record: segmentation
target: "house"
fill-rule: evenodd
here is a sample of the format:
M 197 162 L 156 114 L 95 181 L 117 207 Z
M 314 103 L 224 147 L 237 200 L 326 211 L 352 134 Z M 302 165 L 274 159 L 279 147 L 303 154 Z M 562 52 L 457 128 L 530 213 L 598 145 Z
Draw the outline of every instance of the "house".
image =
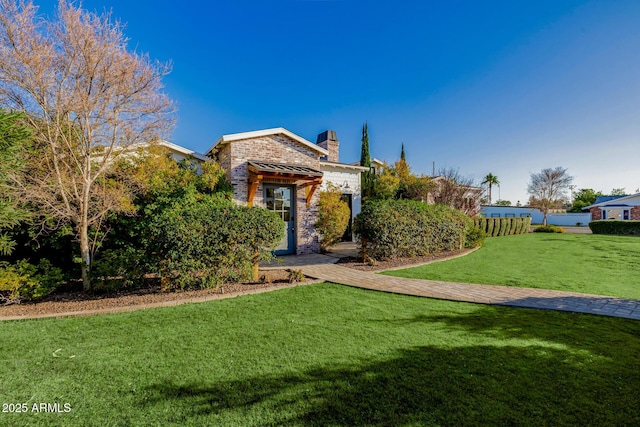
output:
M 381 175 L 384 167 L 386 167 L 386 163 L 376 158 L 371 158 L 370 162 L 371 166 L 370 168 L 372 172 L 376 175 Z M 356 166 L 360 165 L 360 162 L 354 162 L 350 164 Z
M 472 216 L 479 214 L 481 208 L 480 201 L 484 188 L 471 185 L 459 184 L 455 180 L 445 176 L 439 175 L 430 178 L 436 185 L 435 189 L 428 195 L 427 202 L 431 204 L 440 199 L 442 203 L 448 204 Z
M 608 219 L 627 220 L 640 220 L 640 193 L 623 196 L 598 196 L 594 204 L 586 207 L 581 210 L 585 211 L 589 211 L 591 216 L 591 220 L 604 220 Z
M 360 173 L 368 169 L 363 167 L 339 162 L 339 142 L 334 131 L 326 131 L 319 134 L 316 143 L 311 142 L 281 127 L 270 129 L 224 135 L 217 140 L 206 153 L 206 157 L 217 161 L 225 171 L 227 178 L 233 187 L 233 198 L 236 203 L 249 206 L 261 206 L 278 213 L 286 224 L 285 237 L 276 249 L 276 255 L 316 253 L 320 251 L 319 234 L 315 228 L 318 212 L 319 190 L 324 189 L 329 182 L 340 189 L 351 210 L 351 222 L 361 209 Z M 347 237 L 352 241 L 353 237 L 349 229 Z

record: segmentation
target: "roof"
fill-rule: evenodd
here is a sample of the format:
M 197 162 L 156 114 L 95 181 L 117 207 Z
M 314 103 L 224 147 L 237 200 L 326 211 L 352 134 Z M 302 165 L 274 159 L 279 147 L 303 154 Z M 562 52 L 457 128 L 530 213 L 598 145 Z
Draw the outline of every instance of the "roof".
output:
M 385 164 L 384 162 L 379 160 L 376 158 L 372 158 L 370 162 L 372 165 L 375 164 L 381 166 L 385 166 Z M 350 165 L 355 166 L 361 165 L 359 161 L 357 161 L 355 162 L 350 163 Z
M 339 168 L 347 169 L 355 171 L 363 172 L 369 170 L 369 168 L 353 164 L 348 164 L 336 162 L 333 162 L 321 160 L 320 162 L 320 166 L 332 167 Z
M 242 140 L 262 137 L 274 135 L 284 135 L 305 146 L 323 155 L 329 155 L 328 151 L 282 127 L 274 128 L 254 131 L 239 133 L 223 135 L 207 150 L 206 154 L 208 154 L 219 146 L 233 142 Z
M 323 173 L 319 170 L 306 166 L 294 164 L 289 164 L 266 162 L 255 160 L 248 160 L 247 162 L 250 170 L 257 172 L 290 176 L 297 177 L 295 176 L 314 177 L 322 177 Z
M 181 146 L 168 141 L 162 140 L 157 145 L 163 146 L 169 149 L 185 155 L 187 156 L 191 156 L 197 159 L 202 161 L 206 161 L 206 157 L 202 154 Z
M 594 204 L 598 204 L 621 198 L 623 197 L 627 197 L 624 195 L 618 195 L 616 196 L 597 196 L 595 201 Z
M 600 207 L 609 206 L 613 207 L 628 206 L 635 206 L 640 205 L 640 193 L 636 193 L 636 194 L 624 196 L 603 196 L 606 198 L 605 201 L 599 201 L 598 197 L 595 204 L 589 206 L 583 207 L 582 210 L 587 210 L 594 207 Z M 623 203 L 633 199 L 638 199 L 638 203 L 634 204 L 627 204 Z M 616 203 L 609 203 L 613 201 Z

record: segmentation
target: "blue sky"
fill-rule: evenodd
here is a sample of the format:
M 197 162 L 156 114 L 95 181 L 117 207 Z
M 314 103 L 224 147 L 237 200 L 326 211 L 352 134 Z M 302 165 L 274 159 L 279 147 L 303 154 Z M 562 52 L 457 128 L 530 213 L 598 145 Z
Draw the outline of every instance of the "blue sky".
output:
M 84 7 L 93 11 L 113 10 L 113 16 L 125 22 L 131 47 L 161 61 L 173 61 L 173 71 L 165 80 L 167 93 L 179 104 L 178 121 L 171 140 L 176 143 L 203 152 L 223 134 L 282 126 L 313 142 L 320 131 L 335 129 L 341 142 L 341 161 L 359 160 L 361 129 L 366 120 L 369 125 L 372 156 L 392 162 L 399 158 L 401 142 L 405 144 L 408 160 L 414 172 L 430 174 L 433 166 L 458 168 L 462 174 L 480 181 L 489 171 L 500 178 L 500 198 L 524 203 L 530 173 L 557 166 L 567 167 L 578 188 L 592 188 L 606 192 L 621 187 L 632 193 L 640 186 L 639 162 L 640 158 L 640 1 L 517 0 L 513 1 L 360 1 L 230 0 L 205 2 L 84 0 Z

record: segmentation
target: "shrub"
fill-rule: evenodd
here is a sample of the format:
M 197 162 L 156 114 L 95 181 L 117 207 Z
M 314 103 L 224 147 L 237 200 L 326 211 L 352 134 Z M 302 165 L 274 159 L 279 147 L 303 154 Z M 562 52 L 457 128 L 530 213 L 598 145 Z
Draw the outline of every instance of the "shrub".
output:
M 272 258 L 271 250 L 283 237 L 284 225 L 281 219 L 274 213 L 263 208 L 236 206 L 216 198 L 206 197 L 194 203 L 187 201 L 177 201 L 173 206 L 160 212 L 151 222 L 147 231 L 146 246 L 153 253 L 147 254 L 152 263 L 151 267 L 160 274 L 162 284 L 164 289 L 194 287 L 207 288 L 216 287 L 227 281 L 242 281 L 251 279 L 254 274 L 254 266 L 258 261 Z
M 40 299 L 53 292 L 60 283 L 63 277 L 62 271 L 58 268 L 52 266 L 48 260 L 43 259 L 36 265 L 31 264 L 25 260 L 21 260 L 13 264 L 5 262 L 0 263 L 0 289 L 1 297 L 10 303 L 19 303 L 23 301 L 27 301 Z
M 305 276 L 301 270 L 289 269 L 287 269 L 288 275 L 288 279 L 289 283 L 296 283 L 304 281 Z
M 565 233 L 565 231 L 563 228 L 553 225 L 549 224 L 547 225 L 538 227 L 533 230 L 534 232 L 551 233 Z
M 355 218 L 355 231 L 362 244 L 363 254 L 364 259 L 369 258 L 381 260 L 402 257 L 411 257 L 451 250 L 461 249 L 465 244 L 467 233 L 473 226 L 471 219 L 463 213 L 443 205 L 433 205 L 411 200 L 369 200 L 363 206 L 362 212 Z
M 94 261 L 91 272 L 95 290 L 116 290 L 121 288 L 134 287 L 140 286 L 145 273 L 145 251 L 131 246 L 121 247 L 122 248 L 108 249 L 101 252 L 99 257 Z
M 487 235 L 485 231 L 479 228 L 474 226 L 469 229 L 466 234 L 465 245 L 466 248 L 470 248 L 478 246 L 482 246 L 483 242 Z
M 531 223 L 531 218 L 474 218 L 474 225 L 486 233 L 486 237 L 494 237 L 507 235 L 522 234 L 528 233 Z
M 631 221 L 611 220 L 598 220 L 589 222 L 589 227 L 594 234 L 630 235 L 631 236 L 635 236 L 640 235 L 640 221 L 635 220 Z
M 347 203 L 341 200 L 341 192 L 334 186 L 330 184 L 327 190 L 320 193 L 318 219 L 315 226 L 322 236 L 320 244 L 323 251 L 339 242 L 341 238 L 344 234 L 349 224 L 350 211 Z
M 495 223 L 495 219 L 493 218 L 480 218 L 476 220 L 476 227 L 483 229 L 488 237 L 492 237 Z

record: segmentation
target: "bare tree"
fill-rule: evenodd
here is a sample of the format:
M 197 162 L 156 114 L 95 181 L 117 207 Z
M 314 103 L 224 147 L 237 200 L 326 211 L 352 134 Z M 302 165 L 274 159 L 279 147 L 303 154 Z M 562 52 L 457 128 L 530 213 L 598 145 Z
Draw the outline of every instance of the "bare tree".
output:
M 152 142 L 165 135 L 171 128 L 173 120 L 173 104 L 162 91 L 161 78 L 170 71 L 170 65 L 153 62 L 147 56 L 127 51 L 127 42 L 119 22 L 113 22 L 109 13 L 98 15 L 82 9 L 67 0 L 60 0 L 55 18 L 47 19 L 37 15 L 37 9 L 30 0 L 0 0 L 0 107 L 25 112 L 33 133 L 36 154 L 28 165 L 28 178 L 16 184 L 26 202 L 38 207 L 45 215 L 73 226 L 80 246 L 83 288 L 90 289 L 90 268 L 103 221 L 108 213 L 133 209 L 124 184 L 113 174 L 113 166 L 120 157 L 128 155 L 132 147 Z
M 433 202 L 443 204 L 462 211 L 470 215 L 476 215 L 479 209 L 480 199 L 482 197 L 483 189 L 475 185 L 472 179 L 466 178 L 460 174 L 457 169 L 449 168 L 439 170 L 438 175 L 432 179 L 438 185 L 433 192 Z
M 527 190 L 530 196 L 529 205 L 539 209 L 543 212 L 543 225 L 547 225 L 547 215 L 549 210 L 562 205 L 566 196 L 566 191 L 568 187 L 573 181 L 573 177 L 568 175 L 567 169 L 560 167 L 543 169 L 540 173 L 531 174 L 531 179 Z

